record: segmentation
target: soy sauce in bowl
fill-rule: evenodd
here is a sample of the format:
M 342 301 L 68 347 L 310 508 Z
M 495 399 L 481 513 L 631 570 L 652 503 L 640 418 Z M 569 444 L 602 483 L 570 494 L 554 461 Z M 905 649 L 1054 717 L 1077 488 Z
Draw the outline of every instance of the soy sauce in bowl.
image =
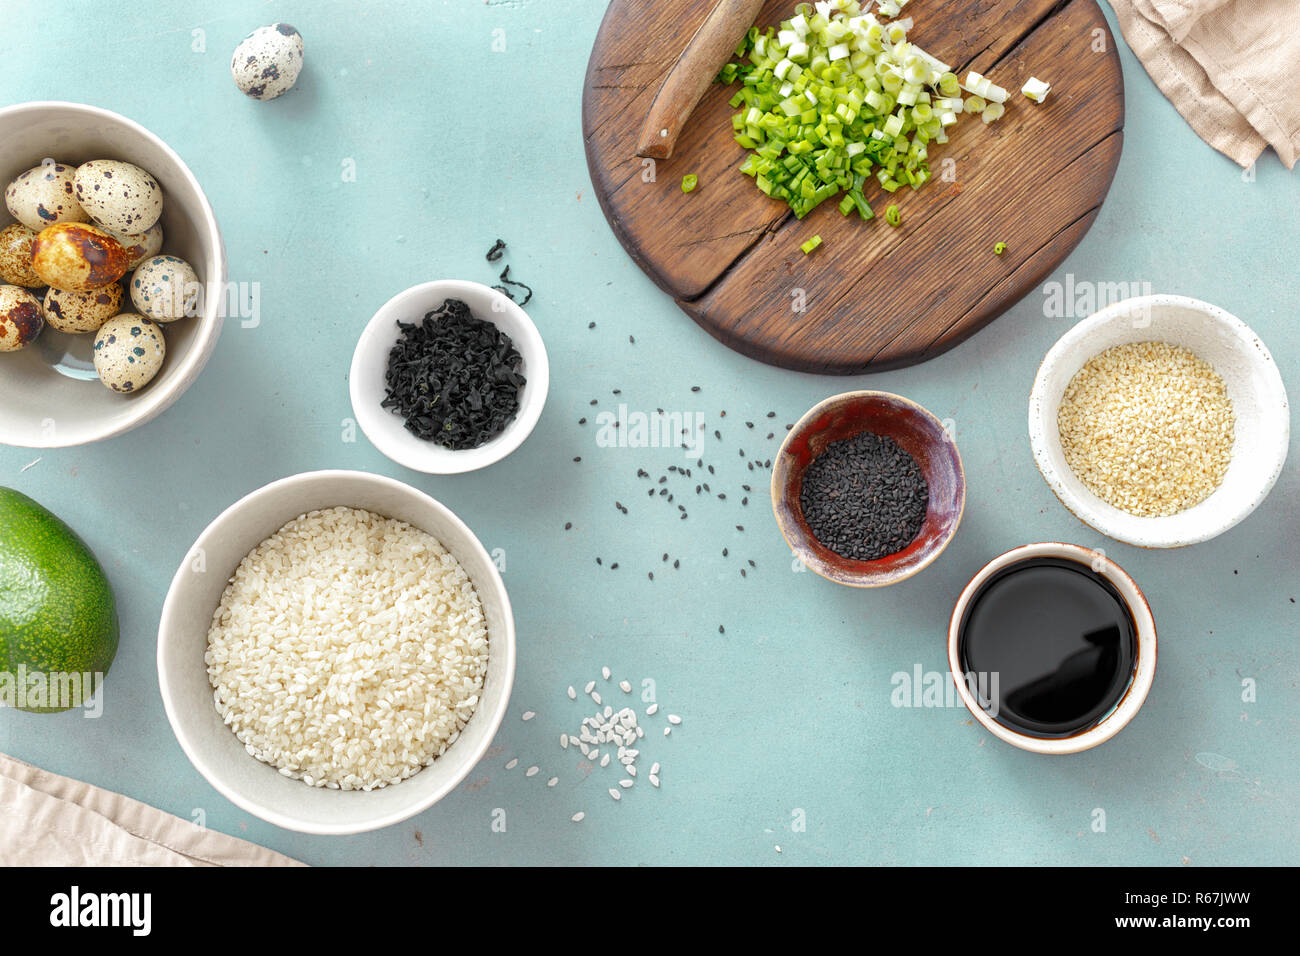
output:
M 1138 635 L 1132 611 L 1116 586 L 1106 577 L 1081 562 L 1059 557 L 1035 556 L 1010 564 L 990 576 L 972 596 L 960 625 L 958 655 L 964 675 L 976 675 L 981 706 L 990 717 L 1017 733 L 1039 738 L 1069 737 L 1092 729 L 1114 711 L 1134 680 L 1138 649 Z

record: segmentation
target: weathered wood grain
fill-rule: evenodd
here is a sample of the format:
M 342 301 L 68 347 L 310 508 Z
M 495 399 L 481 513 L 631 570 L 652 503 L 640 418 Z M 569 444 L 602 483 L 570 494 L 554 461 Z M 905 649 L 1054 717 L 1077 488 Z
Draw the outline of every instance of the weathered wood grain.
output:
M 914 364 L 950 348 L 995 318 L 1040 283 L 1080 241 L 1102 203 L 1119 159 L 1124 114 L 1122 77 L 1114 44 L 1095 0 L 917 0 L 912 38 L 959 69 L 978 69 L 1013 91 L 1005 117 L 990 126 L 964 117 L 949 143 L 930 153 L 935 179 L 922 190 L 867 194 L 878 214 L 892 201 L 904 215 L 901 228 L 842 216 L 831 202 L 799 222 L 782 203 L 766 198 L 736 168 L 745 153 L 731 138 L 729 88 L 715 86 L 704 97 L 668 160 L 653 162 L 635 156 L 637 135 L 663 76 L 710 8 L 697 0 L 613 0 L 596 40 L 584 89 L 583 122 L 589 168 L 600 204 L 620 241 L 649 276 L 714 337 L 749 356 L 787 368 L 847 374 Z M 1039 107 L 1017 93 L 1030 74 L 1054 84 L 1047 103 Z M 793 9 L 791 0 L 767 2 L 759 24 L 775 23 Z M 823 247 L 805 257 L 798 246 L 814 233 L 823 236 Z M 689 196 L 679 189 L 684 174 L 696 173 L 701 186 Z M 1003 257 L 991 252 L 998 240 L 1009 245 Z

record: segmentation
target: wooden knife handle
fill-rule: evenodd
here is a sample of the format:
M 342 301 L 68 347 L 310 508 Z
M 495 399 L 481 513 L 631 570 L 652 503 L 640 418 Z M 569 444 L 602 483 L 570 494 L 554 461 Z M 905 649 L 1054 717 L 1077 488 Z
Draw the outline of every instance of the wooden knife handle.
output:
M 720 69 L 725 65 L 761 10 L 764 0 L 720 0 L 697 31 L 664 80 L 655 98 L 638 140 L 637 156 L 658 159 L 670 158 L 682 128 Z

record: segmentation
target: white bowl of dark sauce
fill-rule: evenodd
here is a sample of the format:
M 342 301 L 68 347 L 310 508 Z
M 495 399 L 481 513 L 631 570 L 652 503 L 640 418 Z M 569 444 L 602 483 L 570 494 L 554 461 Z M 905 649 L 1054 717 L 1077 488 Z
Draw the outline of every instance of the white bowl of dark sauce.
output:
M 951 619 L 948 644 L 949 665 L 960 696 L 975 718 L 996 737 L 1018 748 L 1041 754 L 1068 754 L 1090 749 L 1112 738 L 1135 718 L 1152 686 L 1156 665 L 1157 634 L 1150 607 L 1135 581 L 1104 553 L 1072 544 L 1040 543 L 1019 547 L 990 561 L 969 583 L 958 600 Z

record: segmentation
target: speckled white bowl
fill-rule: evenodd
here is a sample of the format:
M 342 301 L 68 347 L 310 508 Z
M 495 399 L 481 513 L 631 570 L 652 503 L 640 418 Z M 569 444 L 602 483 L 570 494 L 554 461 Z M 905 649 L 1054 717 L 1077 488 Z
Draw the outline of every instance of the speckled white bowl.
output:
M 540 333 L 523 309 L 508 297 L 480 283 L 463 280 L 438 280 L 411 287 L 386 302 L 365 327 L 355 349 L 349 376 L 349 388 L 354 414 L 364 433 L 380 452 L 396 463 L 423 473 L 445 475 L 479 470 L 502 459 L 522 445 L 539 420 L 549 389 L 549 359 Z M 450 298 L 460 299 L 468 305 L 475 317 L 492 322 L 509 336 L 522 358 L 522 373 L 525 378 L 517 414 L 500 434 L 477 448 L 453 450 L 419 438 L 405 428 L 404 420 L 394 411 L 380 407 L 385 396 L 388 356 L 400 336 L 396 322 L 415 322 Z
M 216 346 L 223 323 L 222 307 L 227 276 L 227 259 L 215 215 L 197 180 L 179 156 L 154 134 L 130 119 L 97 107 L 67 102 L 30 102 L 0 109 L 0 189 L 22 172 L 49 158 L 72 163 L 107 157 L 143 167 L 159 181 L 164 193 L 164 251 L 190 262 L 205 288 L 201 314 L 166 325 L 167 354 L 163 367 L 151 383 L 134 395 L 122 395 L 109 390 L 93 378 L 91 336 L 60 336 L 47 328 L 34 343 L 16 352 L 0 354 L 0 443 L 38 448 L 75 446 L 116 436 L 152 420 L 176 401 L 196 381 Z M 56 371 L 58 364 L 83 370 L 90 380 L 79 380 Z M 0 229 L 13 221 L 0 202 Z
M 392 825 L 428 808 L 454 789 L 483 757 L 505 716 L 513 683 L 516 653 L 513 613 L 503 580 L 478 538 L 453 512 L 427 494 L 392 478 L 354 471 L 317 471 L 284 478 L 250 493 L 216 517 L 186 554 L 165 598 L 159 629 L 157 655 L 159 686 L 166 714 L 181 747 L 199 772 L 226 798 L 243 809 L 278 826 L 313 834 L 351 834 Z M 337 506 L 357 507 L 404 521 L 434 536 L 459 561 L 474 585 L 484 609 L 489 638 L 489 663 L 480 702 L 456 741 L 428 766 L 398 784 L 367 792 L 315 788 L 288 777 L 250 755 L 216 710 L 204 660 L 211 620 L 230 576 L 247 553 L 289 521 L 308 511 Z
M 1126 300 L 1106 307 L 1073 327 L 1048 351 L 1035 380 L 1029 403 L 1028 425 L 1035 462 L 1053 492 L 1069 510 L 1087 524 L 1116 540 L 1144 548 L 1174 548 L 1210 540 L 1244 520 L 1268 495 L 1282 471 L 1288 452 L 1290 432 L 1289 404 L 1280 373 L 1267 348 L 1245 323 L 1222 309 L 1191 298 L 1172 295 L 1153 295 Z M 1067 385 L 1088 360 L 1110 347 L 1146 341 L 1161 341 L 1185 347 L 1210 364 L 1224 380 L 1234 410 L 1236 435 L 1232 462 L 1221 486 L 1202 503 L 1172 516 L 1156 518 L 1131 515 L 1100 499 L 1077 478 L 1066 462 L 1057 425 L 1059 405 Z

